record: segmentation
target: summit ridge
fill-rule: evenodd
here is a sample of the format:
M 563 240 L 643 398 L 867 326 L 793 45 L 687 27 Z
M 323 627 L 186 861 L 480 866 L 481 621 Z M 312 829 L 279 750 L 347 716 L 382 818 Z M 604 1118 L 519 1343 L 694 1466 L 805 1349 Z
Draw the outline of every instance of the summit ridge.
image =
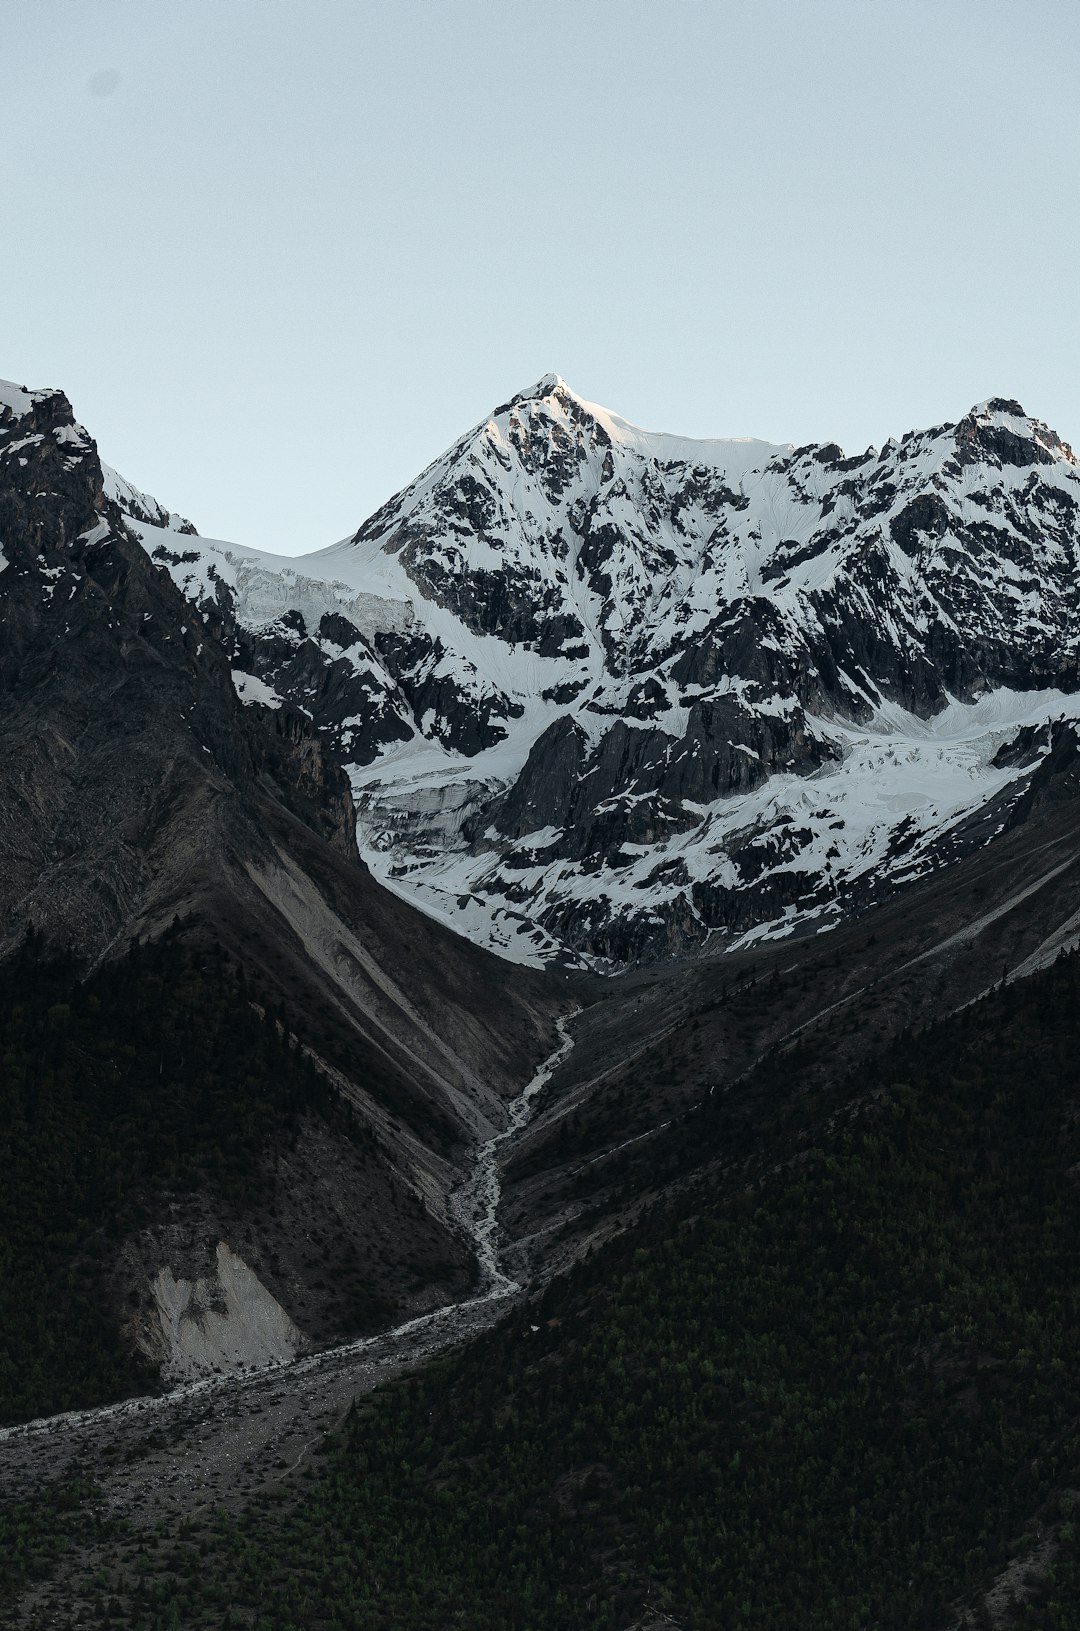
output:
M 988 398 L 962 417 L 849 456 L 833 442 L 796 447 L 751 439 L 696 440 L 646 431 L 577 395 L 552 372 L 484 418 L 343 541 L 292 560 L 197 537 L 177 517 L 109 472 L 110 491 L 135 535 L 224 638 L 246 703 L 300 707 L 351 780 L 360 853 L 382 883 L 483 944 L 522 962 L 566 961 L 604 967 L 825 926 L 982 843 L 1008 823 L 1062 723 L 1080 712 L 1080 469 L 1069 445 L 1010 398 Z

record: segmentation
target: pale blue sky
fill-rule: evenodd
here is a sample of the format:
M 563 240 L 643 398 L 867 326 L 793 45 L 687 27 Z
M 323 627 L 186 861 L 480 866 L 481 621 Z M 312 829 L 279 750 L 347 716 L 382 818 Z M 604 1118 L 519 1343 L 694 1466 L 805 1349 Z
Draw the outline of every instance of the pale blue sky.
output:
M 1080 444 L 1080 2 L 1073 0 L 744 0 L 744 4 L 628 0 L 429 0 L 0 0 L 3 101 L 0 377 L 64 387 L 110 463 L 213 534 L 295 554 L 343 536 L 489 409 L 551 369 L 582 394 L 651 429 L 784 440 L 837 439 L 851 450 L 961 413 L 983 396 L 1006 393 Z

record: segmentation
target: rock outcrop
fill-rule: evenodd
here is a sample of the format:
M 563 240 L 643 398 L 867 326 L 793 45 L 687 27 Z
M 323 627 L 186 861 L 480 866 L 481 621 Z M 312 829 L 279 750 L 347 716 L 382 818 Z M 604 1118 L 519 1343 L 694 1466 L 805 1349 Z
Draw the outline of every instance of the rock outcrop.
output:
M 634 962 L 728 938 L 827 921 L 987 837 L 985 809 L 1021 795 L 1031 768 L 999 758 L 1006 739 L 1072 713 L 1080 676 L 1080 471 L 1068 445 L 1014 402 L 994 398 L 962 418 L 847 458 L 835 444 L 794 448 L 746 440 L 694 441 L 640 431 L 548 376 L 494 412 L 341 544 L 293 562 L 195 539 L 147 495 L 117 496 L 128 528 L 212 626 L 250 698 L 291 709 L 350 775 L 361 853 L 378 877 L 428 911 L 518 961 Z

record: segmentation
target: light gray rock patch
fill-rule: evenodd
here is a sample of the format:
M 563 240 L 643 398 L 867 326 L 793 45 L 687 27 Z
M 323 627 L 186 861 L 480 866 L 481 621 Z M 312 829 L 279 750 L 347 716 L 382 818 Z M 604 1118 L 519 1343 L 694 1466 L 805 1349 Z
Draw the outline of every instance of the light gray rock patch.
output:
M 168 1382 L 192 1381 L 213 1373 L 230 1372 L 292 1359 L 304 1349 L 305 1340 L 284 1309 L 238 1255 L 223 1240 L 217 1244 L 215 1272 L 192 1280 L 176 1278 L 168 1264 L 159 1270 L 151 1286 L 159 1322 L 164 1356 L 161 1377 Z

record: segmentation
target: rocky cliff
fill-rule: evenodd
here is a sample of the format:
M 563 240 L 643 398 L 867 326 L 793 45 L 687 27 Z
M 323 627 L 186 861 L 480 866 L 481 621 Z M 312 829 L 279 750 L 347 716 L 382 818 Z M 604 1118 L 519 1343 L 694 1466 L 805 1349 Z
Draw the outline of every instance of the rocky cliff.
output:
M 351 776 L 361 852 L 379 879 L 462 931 L 521 961 L 587 960 L 605 967 L 830 921 L 982 842 L 1003 823 L 1032 770 L 1008 750 L 1018 731 L 1047 748 L 1052 721 L 1074 715 L 1080 644 L 1080 468 L 1067 444 L 1013 401 L 989 400 L 962 418 L 849 457 L 833 444 L 793 448 L 749 440 L 696 441 L 641 431 L 547 377 L 494 412 L 343 543 L 293 561 L 173 533 L 146 501 L 127 508 L 131 528 L 218 630 L 235 663 L 241 695 L 302 710 Z

